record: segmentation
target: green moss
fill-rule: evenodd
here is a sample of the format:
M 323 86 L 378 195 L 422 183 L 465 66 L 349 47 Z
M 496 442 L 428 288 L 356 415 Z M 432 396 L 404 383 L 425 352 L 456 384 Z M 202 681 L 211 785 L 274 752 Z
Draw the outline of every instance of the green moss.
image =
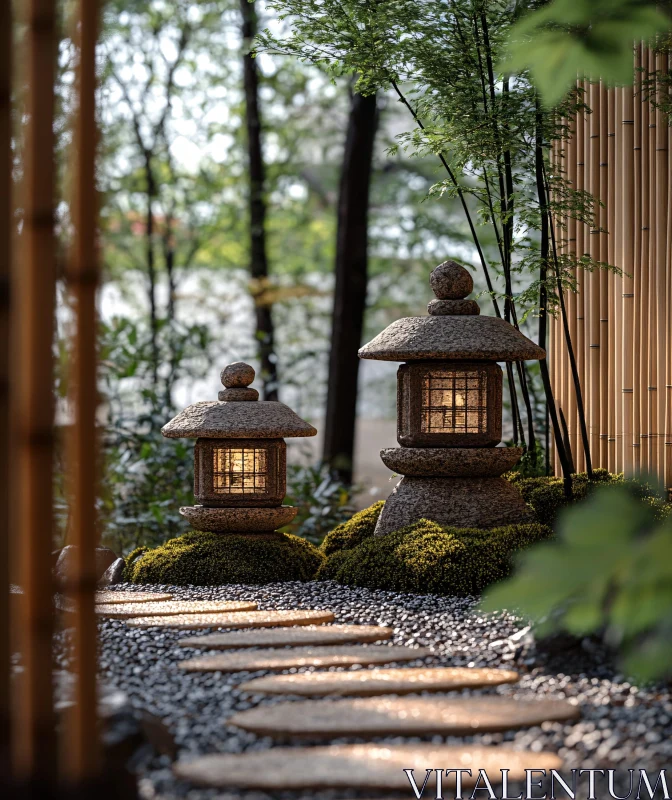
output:
M 551 537 L 553 531 L 542 525 L 512 525 L 486 531 L 475 529 L 443 528 L 427 519 L 384 536 L 367 538 L 354 548 L 333 552 L 318 572 L 317 579 L 334 580 L 342 584 L 413 593 L 429 593 L 464 596 L 477 594 L 491 584 L 509 575 L 512 568 L 512 556 L 522 548 Z
M 123 575 L 123 582 L 132 582 L 133 566 L 136 560 L 151 549 L 146 546 L 138 546 L 126 556 Z
M 312 579 L 326 557 L 316 547 L 304 539 L 288 534 L 277 534 L 274 538 L 263 536 L 190 532 L 145 553 L 127 567 L 128 580 L 135 583 L 183 585 L 264 584 L 282 581 L 307 581 Z
M 329 556 L 336 552 L 353 548 L 372 536 L 385 501 L 379 501 L 373 505 L 353 515 L 351 519 L 339 525 L 327 534 L 322 543 L 321 548 L 324 554 Z

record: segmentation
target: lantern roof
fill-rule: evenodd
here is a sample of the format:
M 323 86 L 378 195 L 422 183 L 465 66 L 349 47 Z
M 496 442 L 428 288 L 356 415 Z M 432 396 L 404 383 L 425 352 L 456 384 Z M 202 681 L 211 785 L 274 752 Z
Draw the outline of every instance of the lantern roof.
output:
M 435 360 L 473 360 L 506 361 L 540 360 L 546 357 L 546 351 L 500 317 L 480 316 L 480 309 L 476 301 L 464 299 L 473 289 L 473 280 L 466 268 L 453 261 L 446 261 L 435 268 L 430 277 L 430 284 L 436 296 L 428 305 L 428 317 L 405 317 L 394 322 L 359 350 L 359 358 L 390 361 Z
M 256 373 L 252 367 L 242 362 L 236 362 L 222 370 L 221 379 L 225 389 L 219 392 L 219 400 L 198 402 L 187 407 L 162 428 L 161 433 L 168 438 L 281 438 L 316 436 L 317 430 L 284 404 L 274 401 L 258 401 L 258 391 L 249 387 Z

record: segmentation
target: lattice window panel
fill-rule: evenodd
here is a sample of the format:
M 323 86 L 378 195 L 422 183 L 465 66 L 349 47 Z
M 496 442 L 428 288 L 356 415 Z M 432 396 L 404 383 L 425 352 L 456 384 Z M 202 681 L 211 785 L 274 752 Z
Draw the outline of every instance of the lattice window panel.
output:
M 422 377 L 421 429 L 422 433 L 476 434 L 487 432 L 487 374 L 485 370 L 443 370 L 429 372 Z
M 265 449 L 255 448 L 215 448 L 213 452 L 213 491 L 217 494 L 260 494 L 266 492 L 269 485 L 268 466 L 268 454 Z

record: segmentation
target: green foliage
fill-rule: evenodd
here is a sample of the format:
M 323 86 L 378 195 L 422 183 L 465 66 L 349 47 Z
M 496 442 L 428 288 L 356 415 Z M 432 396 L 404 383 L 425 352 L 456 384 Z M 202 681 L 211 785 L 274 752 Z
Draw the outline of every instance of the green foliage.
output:
M 384 536 L 366 538 L 359 544 L 349 549 L 333 551 L 317 575 L 317 579 L 337 581 L 342 584 L 380 589 L 424 594 L 429 593 L 463 596 L 478 594 L 487 586 L 507 576 L 511 569 L 513 555 L 520 549 L 549 538 L 553 532 L 543 525 L 512 525 L 487 531 L 475 529 L 444 528 L 429 520 L 421 520 L 415 524 Z
M 151 549 L 146 546 L 138 546 L 126 556 L 123 575 L 124 582 L 132 582 L 133 572 L 135 561 Z
M 205 586 L 231 584 L 248 584 L 257 585 L 283 581 L 308 581 L 313 577 L 324 560 L 323 554 L 313 545 L 304 539 L 288 534 L 278 534 L 274 536 L 222 534 L 199 532 L 190 532 L 145 553 L 128 566 L 128 579 L 132 582 L 142 584 L 192 585 Z
M 355 514 L 348 520 L 339 525 L 327 534 L 323 541 L 321 549 L 328 556 L 340 551 L 353 549 L 367 539 L 373 536 L 374 530 L 385 502 L 379 501 L 371 506 Z
M 660 508 L 642 496 L 637 486 L 602 487 L 587 502 L 566 510 L 560 518 L 557 540 L 537 546 L 522 554 L 516 574 L 509 580 L 491 589 L 482 604 L 483 610 L 513 609 L 534 620 L 541 634 L 561 630 L 579 636 L 603 632 L 606 641 L 620 650 L 624 667 L 628 673 L 644 679 L 670 677 L 672 671 L 672 514 L 661 514 Z
M 296 518 L 282 530 L 302 537 L 315 544 L 320 544 L 330 530 L 347 520 L 353 514 L 352 499 L 354 491 L 352 487 L 344 484 L 331 476 L 327 465 L 289 465 L 287 469 L 287 494 L 284 503 L 298 507 L 299 511 Z
M 671 18 L 661 11 L 658 3 L 636 0 L 554 0 L 525 15 L 511 30 L 505 69 L 519 72 L 529 68 L 534 82 L 548 107 L 556 105 L 571 87 L 575 86 L 577 75 L 590 79 L 629 84 L 633 82 L 633 42 L 637 40 L 649 40 L 657 34 L 670 31 Z

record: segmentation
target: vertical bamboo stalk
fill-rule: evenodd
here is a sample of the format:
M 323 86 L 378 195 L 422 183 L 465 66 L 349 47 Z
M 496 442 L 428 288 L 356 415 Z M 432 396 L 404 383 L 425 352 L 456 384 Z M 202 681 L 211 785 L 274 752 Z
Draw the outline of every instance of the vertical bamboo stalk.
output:
M 585 347 L 586 343 L 585 326 L 585 311 L 586 275 L 583 269 L 577 267 L 576 321 L 577 325 L 576 358 L 581 388 L 585 393 Z M 579 111 L 577 115 L 576 127 L 577 157 L 576 188 L 579 192 L 584 190 L 585 184 L 585 149 L 584 145 L 585 135 L 585 112 Z M 581 437 L 577 435 L 575 441 L 574 461 L 578 471 L 585 471 L 585 456 Z M 585 250 L 585 224 L 577 220 L 576 227 L 576 248 L 577 258 L 581 258 Z M 585 85 L 580 82 L 580 88 L 585 89 Z M 579 427 L 577 418 L 577 432 Z
M 633 440 L 632 435 L 633 397 L 633 370 L 634 302 L 634 282 L 633 278 L 634 262 L 634 201 L 634 131 L 633 88 L 629 86 L 622 89 L 622 149 L 620 167 L 622 175 L 622 255 L 621 266 L 623 270 L 622 289 L 622 358 L 623 362 L 622 375 L 622 429 L 623 469 L 628 475 L 633 473 Z
M 615 321 L 614 327 L 615 361 L 615 383 L 614 387 L 615 409 L 615 471 L 620 472 L 623 468 L 623 395 L 622 390 L 623 382 L 623 315 L 622 296 L 623 288 L 622 279 L 617 277 L 615 282 L 613 304 L 613 309 Z M 622 265 L 624 220 L 622 203 L 623 183 L 622 165 L 623 161 L 623 88 L 615 88 L 615 149 L 616 179 L 615 236 L 615 262 L 620 268 Z
M 608 379 L 609 383 L 608 408 L 608 458 L 607 467 L 610 472 L 614 472 L 616 467 L 616 417 L 615 394 L 616 381 L 615 376 L 616 351 L 618 344 L 615 334 L 615 305 L 616 277 L 611 273 L 607 277 L 608 335 L 608 340 L 610 344 L 608 352 Z M 616 253 L 616 154 L 615 143 L 616 109 L 616 96 L 614 88 L 608 91 L 608 111 L 607 115 L 608 133 L 608 164 L 607 223 L 609 232 L 607 246 L 607 256 L 610 264 L 615 265 Z
M 667 357 L 666 372 L 666 421 L 664 450 L 665 456 L 664 485 L 669 495 L 672 491 L 672 326 L 668 323 L 665 329 Z M 665 260 L 667 287 L 667 302 L 668 314 L 672 314 L 672 183 L 668 175 L 667 186 L 667 215 Z M 672 145 L 672 129 L 668 124 L 667 128 L 668 158 Z M 669 67 L 669 54 L 668 56 L 668 69 Z
M 599 358 L 600 390 L 599 435 L 599 460 L 597 465 L 603 468 L 608 468 L 608 415 L 609 393 L 608 352 L 611 345 L 608 338 L 608 272 L 602 268 L 596 277 L 599 281 L 599 341 L 600 345 Z M 599 221 L 600 233 L 598 239 L 598 258 L 600 262 L 607 263 L 608 232 L 607 206 L 608 200 L 608 119 L 607 90 L 605 85 L 601 82 L 600 89 L 599 149 L 599 197 L 601 204 L 599 211 Z
M 18 540 L 21 550 L 21 581 L 24 592 L 19 622 L 23 670 L 17 697 L 15 748 L 15 768 L 20 779 L 46 786 L 52 786 L 56 772 L 56 747 L 52 689 L 52 640 L 53 624 L 51 558 L 53 521 L 52 501 L 53 455 L 53 355 L 55 276 L 54 251 L 54 140 L 55 0 L 26 0 L 26 29 L 27 115 L 25 157 L 25 197 L 22 259 L 16 282 L 18 367 L 13 379 L 16 389 L 15 421 Z
M 97 199 L 95 175 L 95 161 L 97 136 L 95 114 L 95 57 L 98 5 L 94 0 L 79 0 L 77 93 L 78 105 L 75 128 L 73 215 L 74 239 L 67 279 L 75 310 L 74 353 L 71 375 L 71 396 L 74 418 L 69 452 L 72 493 L 72 542 L 77 547 L 74 573 L 69 578 L 69 593 L 73 601 L 75 629 L 73 661 L 75 676 L 75 705 L 68 721 L 67 747 L 63 748 L 65 774 L 70 783 L 80 786 L 90 784 L 98 773 L 99 753 L 96 719 L 96 625 L 94 608 L 96 584 L 95 548 L 96 544 L 96 499 L 97 491 L 96 418 L 97 396 L 96 367 L 96 295 L 99 278 L 96 242 L 97 220 Z
M 563 408 L 566 414 L 569 436 L 574 460 L 578 459 L 579 430 L 576 395 L 573 385 L 570 365 L 566 350 L 561 350 L 562 356 Z M 568 172 L 567 177 L 572 191 L 577 189 L 577 155 L 578 137 L 577 118 L 575 114 L 572 123 L 571 137 L 568 142 Z M 570 338 L 576 353 L 578 350 L 577 320 L 578 310 L 578 302 L 577 293 L 573 291 L 568 291 L 565 299 L 567 311 Z M 569 255 L 576 257 L 577 251 L 577 222 L 575 217 L 570 214 L 568 220 L 568 236 L 567 247 Z M 573 273 L 574 281 L 578 280 L 577 268 L 573 267 Z
M 658 451 L 658 436 L 659 432 L 658 421 L 658 341 L 657 332 L 662 321 L 658 318 L 659 307 L 656 295 L 658 288 L 658 260 L 656 228 L 656 194 L 657 190 L 656 157 L 656 128 L 657 122 L 655 109 L 650 106 L 649 111 L 648 143 L 649 161 L 649 278 L 650 282 L 649 305 L 649 329 L 651 333 L 649 340 L 649 382 L 648 386 L 649 398 L 648 402 L 650 470 L 657 474 L 659 470 Z M 655 55 L 650 49 L 647 54 L 648 71 L 650 76 L 655 73 Z
M 639 199 L 641 237 L 640 235 L 639 268 L 641 275 L 641 314 L 640 323 L 642 330 L 639 343 L 640 379 L 641 383 L 640 416 L 640 450 L 641 470 L 645 473 L 650 472 L 652 467 L 650 429 L 650 350 L 653 333 L 650 327 L 650 225 L 649 206 L 650 192 L 649 187 L 650 177 L 649 128 L 650 104 L 643 93 L 640 105 L 640 140 L 641 152 L 640 156 L 641 168 Z M 643 80 L 648 76 L 648 52 L 646 47 L 642 45 L 642 66 L 645 70 Z
M 656 399 L 658 467 L 658 477 L 662 480 L 665 476 L 665 444 L 667 349 L 667 340 L 666 329 L 670 324 L 669 314 L 672 310 L 667 307 L 667 272 L 666 268 L 667 244 L 667 217 L 668 175 L 669 163 L 667 145 L 668 136 L 667 123 L 661 111 L 656 107 L 655 114 L 656 130 L 655 137 L 656 147 L 655 160 L 656 182 L 655 207 L 656 247 L 656 266 L 657 270 L 656 291 L 658 328 L 656 334 L 658 343 L 656 373 Z M 655 65 L 657 74 L 666 74 L 668 67 L 667 56 L 658 52 L 655 56 Z M 662 90 L 657 85 L 657 98 Z
M 640 356 L 643 313 L 642 304 L 643 293 L 641 260 L 640 259 L 642 230 L 641 215 L 642 149 L 641 145 L 642 83 L 640 70 L 642 61 L 642 46 L 640 42 L 635 48 L 635 90 L 633 98 L 633 206 L 634 214 L 632 222 L 633 226 L 633 264 L 634 292 L 633 363 L 632 427 L 633 473 L 641 474 L 641 422 L 642 386 L 644 378 Z
M 12 211 L 11 137 L 12 39 L 12 13 L 11 2 L 0 3 L 0 776 L 5 776 L 9 785 L 10 779 L 10 653 L 9 564 L 10 558 L 9 521 L 10 495 L 9 485 L 10 475 L 10 364 L 11 347 L 10 342 L 11 251 L 12 231 L 11 219 Z
M 560 359 L 560 352 L 558 347 L 557 324 L 557 317 L 550 317 L 548 327 L 548 355 L 550 366 L 550 374 L 553 393 L 557 403 L 561 405 L 563 388 L 561 379 L 562 371 L 562 363 Z M 557 175 L 561 168 L 559 161 L 560 144 L 558 140 L 553 140 L 551 144 L 550 159 L 551 174 Z M 553 472 L 558 475 L 560 468 L 557 447 L 555 447 L 553 453 Z M 555 198 L 552 189 L 548 200 L 552 204 Z M 558 225 L 556 225 L 556 242 L 559 242 L 558 235 Z M 556 224 L 554 219 L 552 224 Z
M 599 272 L 588 275 L 590 310 L 589 324 L 587 328 L 589 340 L 588 354 L 589 362 L 589 386 L 588 423 L 590 427 L 590 447 L 596 461 L 595 466 L 599 466 L 600 442 L 599 438 L 601 397 L 600 392 L 600 288 Z M 595 204 L 593 220 L 589 233 L 588 249 L 592 260 L 599 260 L 600 184 L 599 130 L 601 108 L 600 103 L 600 84 L 593 82 L 590 86 L 590 105 L 592 112 L 589 119 L 589 137 L 588 141 L 589 165 L 585 171 L 589 177 L 587 189 L 595 199 Z

